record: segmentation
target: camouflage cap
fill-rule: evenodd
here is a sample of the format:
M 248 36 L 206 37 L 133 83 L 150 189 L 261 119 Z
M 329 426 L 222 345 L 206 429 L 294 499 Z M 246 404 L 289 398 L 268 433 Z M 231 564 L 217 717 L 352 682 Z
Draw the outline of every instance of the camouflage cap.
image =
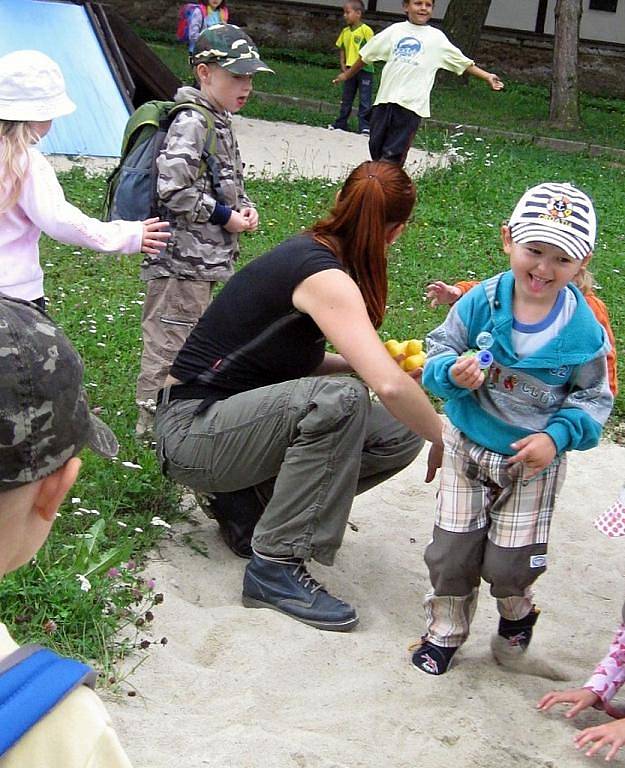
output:
M 47 476 L 63 465 L 86 445 L 101 455 L 110 458 L 116 455 L 119 446 L 113 433 L 102 421 L 90 413 L 83 387 L 83 362 L 63 332 L 42 309 L 29 302 L 0 295 L 0 443 L 0 492 L 21 486 Z
M 274 72 L 261 59 L 257 48 L 251 38 L 240 28 L 231 24 L 215 24 L 205 29 L 197 39 L 194 51 L 190 58 L 192 66 L 202 63 L 216 63 L 233 74 L 242 75 L 249 75 L 258 72 Z

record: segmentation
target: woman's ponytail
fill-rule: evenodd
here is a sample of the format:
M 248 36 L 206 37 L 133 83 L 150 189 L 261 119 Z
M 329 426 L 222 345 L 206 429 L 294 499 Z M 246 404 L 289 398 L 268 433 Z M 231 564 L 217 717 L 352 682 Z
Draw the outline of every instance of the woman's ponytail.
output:
M 411 180 L 399 165 L 384 161 L 367 161 L 353 170 L 339 194 L 337 200 L 328 217 L 316 223 L 312 228 L 313 236 L 334 250 L 351 276 L 359 286 L 372 323 L 377 329 L 384 319 L 388 289 L 386 261 L 389 227 L 405 223 L 413 208 L 416 192 Z

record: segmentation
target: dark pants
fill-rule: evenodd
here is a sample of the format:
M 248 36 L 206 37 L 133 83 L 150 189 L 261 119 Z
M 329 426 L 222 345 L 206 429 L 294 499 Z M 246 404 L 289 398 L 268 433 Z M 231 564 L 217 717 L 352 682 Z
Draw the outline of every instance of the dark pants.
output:
M 368 119 L 371 106 L 373 73 L 361 70 L 357 75 L 347 80 L 343 84 L 342 100 L 341 102 L 340 113 L 334 124 L 335 129 L 348 130 L 348 126 L 347 122 L 351 113 L 352 107 L 357 91 L 359 91 L 359 107 L 358 111 L 359 133 L 369 129 L 369 121 Z
M 394 103 L 383 103 L 373 107 L 370 120 L 370 130 L 369 149 L 372 160 L 386 160 L 403 165 L 415 134 L 421 121 L 421 117 L 412 111 Z

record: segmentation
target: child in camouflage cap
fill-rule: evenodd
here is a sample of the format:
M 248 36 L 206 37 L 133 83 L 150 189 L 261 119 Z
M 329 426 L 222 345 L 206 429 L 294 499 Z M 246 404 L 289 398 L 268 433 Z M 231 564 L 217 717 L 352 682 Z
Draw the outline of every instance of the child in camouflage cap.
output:
M 0 578 L 28 562 L 45 542 L 62 501 L 76 479 L 80 466 L 77 454 L 85 444 L 104 457 L 114 457 L 119 447 L 109 428 L 89 411 L 83 388 L 83 367 L 81 359 L 64 334 L 36 304 L 0 294 L 0 495 Z M 130 768 L 130 764 L 118 740 L 106 710 L 94 691 L 80 684 L 14 743 L 1 759 L 2 767 L 39 766 L 77 768 L 86 764 L 111 768 Z M 9 665 L 7 658 L 19 648 L 0 621 L 0 670 Z
M 256 230 L 259 215 L 244 191 L 243 167 L 232 123 L 232 114 L 243 108 L 252 91 L 252 79 L 255 72 L 272 72 L 261 60 L 256 46 L 245 32 L 232 24 L 217 24 L 204 30 L 198 38 L 190 60 L 199 88 L 184 86 L 175 95 L 175 103 L 193 103 L 209 111 L 213 119 L 217 151 L 202 163 L 209 128 L 205 116 L 191 108 L 179 111 L 170 127 L 158 160 L 157 198 L 171 224 L 171 237 L 165 250 L 158 255 L 147 254 L 141 266 L 141 278 L 147 285 L 142 319 L 143 351 L 136 393 L 139 415 L 136 432 L 139 436 L 151 429 L 158 392 L 180 347 L 210 302 L 215 282 L 226 282 L 234 272 L 233 265 L 239 253 L 239 234 Z

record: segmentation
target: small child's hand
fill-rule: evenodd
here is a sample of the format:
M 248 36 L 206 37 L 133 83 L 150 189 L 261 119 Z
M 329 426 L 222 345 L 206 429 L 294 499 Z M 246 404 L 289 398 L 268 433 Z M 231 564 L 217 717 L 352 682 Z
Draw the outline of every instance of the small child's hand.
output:
M 484 383 L 485 377 L 485 373 L 479 366 L 474 356 L 468 357 L 458 357 L 457 361 L 450 369 L 450 374 L 454 383 L 459 387 L 473 390 L 477 389 Z
M 461 297 L 462 291 L 455 286 L 447 284 L 442 281 L 436 281 L 427 285 L 426 292 L 426 297 L 430 300 L 430 306 L 434 308 L 441 305 L 452 305 Z
M 259 221 L 259 215 L 256 209 L 252 207 L 247 207 L 240 210 L 241 215 L 248 221 L 248 231 L 254 231 L 257 229 Z
M 504 89 L 504 84 L 502 80 L 494 73 L 488 73 L 487 81 L 492 90 L 499 91 Z
M 574 737 L 575 747 L 580 750 L 590 742 L 596 742 L 585 752 L 586 756 L 594 756 L 602 747 L 609 747 L 605 760 L 610 761 L 625 743 L 625 720 L 621 719 L 615 721 L 597 726 L 587 728 L 578 733 Z
M 243 215 L 243 213 L 233 210 L 227 223 L 223 225 L 225 230 L 231 233 L 240 233 L 250 230 L 250 223 L 249 218 Z
M 346 71 L 343 71 L 335 78 L 332 81 L 333 84 L 337 84 L 343 82 L 347 79 L 346 76 Z
M 595 705 L 599 700 L 599 696 L 591 690 L 584 688 L 570 689 L 562 691 L 552 691 L 543 696 L 536 706 L 540 711 L 547 711 L 556 704 L 564 703 L 573 705 L 565 713 L 565 718 L 572 718 L 580 712 L 587 708 Z
M 508 460 L 508 464 L 522 463 L 525 467 L 524 478 L 528 479 L 540 473 L 552 462 L 556 455 L 557 451 L 555 444 L 549 435 L 545 433 L 534 433 L 523 438 L 511 444 L 511 447 L 518 452 Z
M 141 247 L 141 253 L 157 255 L 165 246 L 167 241 L 172 234 L 168 231 L 163 231 L 169 228 L 169 221 L 162 221 L 157 217 L 142 221 L 142 225 L 143 229 Z

